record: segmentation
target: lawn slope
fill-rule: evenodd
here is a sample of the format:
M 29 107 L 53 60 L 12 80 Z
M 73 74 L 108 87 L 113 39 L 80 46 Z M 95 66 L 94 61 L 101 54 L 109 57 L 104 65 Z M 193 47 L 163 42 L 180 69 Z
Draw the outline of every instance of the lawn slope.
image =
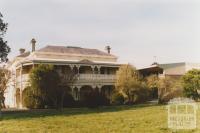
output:
M 82 108 L 74 109 L 70 108 L 68 109 L 64 109 L 61 113 L 61 111 L 52 110 L 48 111 L 36 111 L 17 113 L 7 114 L 3 114 L 1 118 L 0 125 L 0 133 L 61 133 L 171 133 L 172 131 L 167 128 L 167 113 L 166 106 L 156 105 L 151 105 L 143 104 L 145 105 L 121 106 L 107 107 L 103 107 L 96 109 L 92 109 Z M 200 129 L 193 131 L 180 131 L 177 133 L 200 133 Z

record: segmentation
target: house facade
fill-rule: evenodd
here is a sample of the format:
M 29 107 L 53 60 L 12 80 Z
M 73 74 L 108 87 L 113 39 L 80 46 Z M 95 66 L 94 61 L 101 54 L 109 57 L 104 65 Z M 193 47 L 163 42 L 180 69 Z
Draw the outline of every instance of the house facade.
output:
M 5 101 L 6 107 L 14 108 L 23 108 L 23 91 L 26 87 L 30 85 L 29 80 L 29 74 L 31 70 L 35 67 L 40 64 L 50 64 L 54 65 L 54 66 L 61 77 L 66 75 L 65 71 L 70 71 L 75 70 L 77 75 L 77 80 L 70 87 L 70 92 L 75 100 L 81 100 L 82 96 L 87 92 L 95 89 L 109 97 L 111 93 L 114 88 L 116 72 L 120 65 L 117 61 L 117 57 L 109 53 L 111 52 L 109 48 L 107 53 L 96 49 L 90 49 L 78 47 L 66 46 L 47 46 L 38 50 L 35 50 L 36 41 L 33 38 L 31 42 L 32 44 L 32 51 L 26 53 L 24 49 L 20 49 L 20 53 L 13 61 L 9 63 L 7 67 L 11 72 L 12 74 L 10 82 L 5 94 Z M 65 86 L 65 84 L 62 85 Z

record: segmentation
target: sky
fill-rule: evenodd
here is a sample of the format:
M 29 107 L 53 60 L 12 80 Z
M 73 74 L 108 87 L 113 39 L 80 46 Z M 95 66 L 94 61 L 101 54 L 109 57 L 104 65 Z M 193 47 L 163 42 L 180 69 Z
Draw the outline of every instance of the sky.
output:
M 111 46 L 111 53 L 119 57 L 119 62 L 124 63 L 131 63 L 137 67 L 150 66 L 155 60 L 159 63 L 186 62 L 191 62 L 200 63 L 200 0 L 0 0 L 0 11 L 3 15 L 4 21 L 8 23 L 8 29 L 5 38 L 11 48 L 11 52 L 9 55 L 10 60 L 18 54 L 20 48 L 31 49 L 30 39 L 35 38 L 37 42 L 36 50 L 47 45 L 78 46 L 85 48 L 96 48 L 102 50 L 108 45 Z

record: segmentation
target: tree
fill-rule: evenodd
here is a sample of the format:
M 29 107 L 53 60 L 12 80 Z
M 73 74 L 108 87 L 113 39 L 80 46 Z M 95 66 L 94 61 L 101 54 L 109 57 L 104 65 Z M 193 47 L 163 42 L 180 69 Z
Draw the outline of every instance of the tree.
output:
M 147 84 L 150 89 L 153 89 L 158 87 L 158 83 L 159 79 L 157 75 L 151 75 L 147 77 L 146 80 Z
M 158 98 L 158 87 L 159 79 L 157 75 L 151 75 L 147 77 L 146 78 L 146 83 L 151 93 L 152 98 Z
M 182 81 L 184 90 L 185 97 L 186 96 L 190 98 L 194 98 L 192 99 L 197 100 L 200 98 L 199 90 L 200 92 L 200 70 L 196 69 L 194 69 L 189 71 L 182 77 Z
M 60 78 L 58 74 L 55 70 L 53 65 L 40 65 L 31 70 L 30 77 L 31 88 L 33 89 L 34 97 L 37 99 L 38 103 L 42 103 L 44 105 L 40 105 L 42 106 L 47 105 L 53 102 L 53 105 L 56 109 L 58 106 L 58 93 Z M 39 104 L 38 106 L 40 107 Z
M 40 104 L 37 106 L 36 104 L 36 108 L 40 107 L 44 107 L 44 105 L 52 106 L 55 108 L 59 108 L 61 109 L 63 108 L 64 100 L 67 99 L 66 97 L 67 95 L 69 100 L 70 96 L 68 93 L 68 91 L 75 81 L 77 76 L 76 75 L 75 71 L 71 70 L 63 69 L 62 74 L 59 74 L 56 70 L 56 68 L 52 65 L 44 65 L 44 64 L 36 67 L 31 71 L 30 78 L 31 87 L 32 91 L 26 91 L 28 96 L 27 99 L 37 99 L 32 101 L 34 102 L 30 102 L 30 105 L 35 105 L 31 103 L 36 103 Z M 33 96 L 30 96 L 30 93 L 33 93 Z
M 3 16 L 2 15 L 0 11 L 0 62 L 6 62 L 8 59 L 7 58 L 9 51 L 10 53 L 10 48 L 7 44 L 7 41 L 4 41 L 3 39 L 5 32 L 6 34 L 7 26 L 9 24 L 5 23 L 4 22 L 2 19 Z
M 140 95 L 138 95 L 140 90 L 146 87 L 143 86 L 145 86 L 144 82 L 141 81 L 141 78 L 135 67 L 132 66 L 128 64 L 126 65 L 122 65 L 117 72 L 116 77 L 117 77 L 116 79 L 116 83 L 115 85 L 117 90 L 122 93 L 126 95 L 128 99 L 128 103 L 132 103 L 136 101 L 137 100 L 136 98 Z
M 5 108 L 5 102 L 4 104 L 5 99 L 4 95 L 9 81 L 10 79 L 10 71 L 7 70 L 2 68 L 1 70 L 0 68 L 0 109 L 3 108 Z
M 61 110 L 63 108 L 64 100 L 65 99 L 67 98 L 65 97 L 70 95 L 68 93 L 67 95 L 69 88 L 70 90 L 71 85 L 72 87 L 74 83 L 77 79 L 77 75 L 78 76 L 75 71 L 76 70 L 69 70 L 65 69 L 64 68 L 63 73 L 60 79 L 61 79 L 60 81 L 61 83 L 59 84 L 66 86 L 67 86 L 67 88 L 65 87 L 60 87 L 60 106 Z
M 182 86 L 180 82 L 180 80 L 171 78 L 169 77 L 164 77 L 166 78 L 159 79 L 158 86 L 158 99 L 159 103 L 165 103 L 169 101 L 169 100 L 173 98 L 182 96 Z

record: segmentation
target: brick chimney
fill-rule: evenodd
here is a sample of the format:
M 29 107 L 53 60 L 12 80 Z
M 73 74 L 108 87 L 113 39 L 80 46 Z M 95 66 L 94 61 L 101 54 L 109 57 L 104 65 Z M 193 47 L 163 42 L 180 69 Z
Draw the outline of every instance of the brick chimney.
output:
M 36 44 L 36 40 L 33 38 L 31 41 L 32 48 L 32 52 L 36 51 L 35 50 L 36 45 L 34 44 Z

